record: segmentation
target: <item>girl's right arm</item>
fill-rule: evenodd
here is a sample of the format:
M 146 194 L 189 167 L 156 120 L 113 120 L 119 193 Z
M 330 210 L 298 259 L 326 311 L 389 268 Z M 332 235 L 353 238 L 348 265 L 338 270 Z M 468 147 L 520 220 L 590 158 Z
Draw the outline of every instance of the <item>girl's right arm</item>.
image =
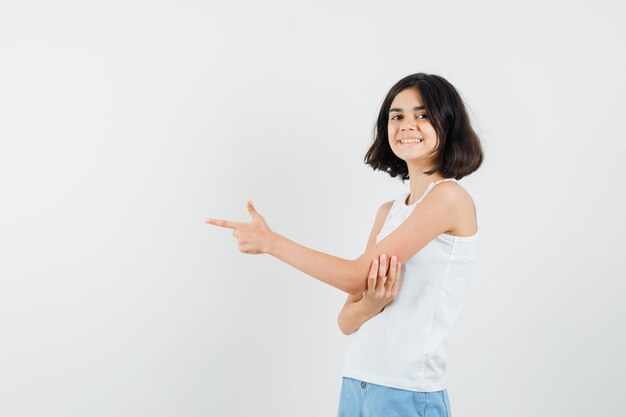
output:
M 338 325 L 343 334 L 349 335 L 355 332 L 366 321 L 378 314 L 378 313 L 367 308 L 366 304 L 362 303 L 363 299 L 362 293 L 359 295 L 349 295 L 345 304 L 339 314 L 338 319 Z
M 367 282 L 367 288 L 361 296 L 357 295 L 350 295 L 340 313 L 337 322 L 343 334 L 348 335 L 358 331 L 361 325 L 385 309 L 385 307 L 395 299 L 398 292 L 398 282 L 400 278 L 400 273 L 402 265 L 398 263 L 394 255 L 391 259 L 391 264 L 389 268 L 389 275 L 385 278 L 387 267 L 387 262 L 384 255 L 380 256 L 380 268 L 379 270 L 377 260 L 374 260 Z
M 364 291 L 360 293 L 348 295 L 347 299 L 338 317 L 338 324 L 342 332 L 347 335 L 354 332 L 366 321 L 378 314 L 382 308 L 377 311 L 365 302 L 360 302 L 363 298 Z M 378 210 L 366 247 L 367 250 L 376 245 L 376 238 L 381 230 L 394 202 L 390 201 L 383 204 Z M 372 269 L 374 269 L 374 263 L 376 260 L 372 263 Z
M 349 295 L 347 300 L 338 317 L 338 325 L 342 332 L 347 335 L 354 333 L 360 328 L 362 324 L 378 314 L 390 303 L 395 299 L 398 289 L 398 283 L 400 276 L 401 266 L 394 255 L 391 259 L 388 276 L 385 277 L 387 269 L 385 254 L 380 256 L 380 268 L 379 270 L 377 259 L 373 261 L 368 278 L 367 289 L 360 295 Z

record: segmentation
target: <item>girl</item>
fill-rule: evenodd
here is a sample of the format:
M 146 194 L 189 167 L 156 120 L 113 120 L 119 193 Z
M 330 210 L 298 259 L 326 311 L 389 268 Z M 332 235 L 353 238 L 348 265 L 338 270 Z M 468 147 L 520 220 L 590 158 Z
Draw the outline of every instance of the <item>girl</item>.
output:
M 469 194 L 456 181 L 475 171 L 482 163 L 483 155 L 479 139 L 473 130 L 463 103 L 456 89 L 441 76 L 419 73 L 405 77 L 393 86 L 382 103 L 376 124 L 374 141 L 364 160 L 373 168 L 410 181 L 410 192 L 383 204 L 378 211 L 365 252 L 354 260 L 343 259 L 304 247 L 271 230 L 250 200 L 246 206 L 253 221 L 247 223 L 208 219 L 207 223 L 232 229 L 241 253 L 269 254 L 311 276 L 349 294 L 338 318 L 339 329 L 350 336 L 343 375 L 338 416 L 450 416 L 450 409 L 445 380 L 447 337 L 459 314 L 477 249 L 478 228 L 474 204 Z

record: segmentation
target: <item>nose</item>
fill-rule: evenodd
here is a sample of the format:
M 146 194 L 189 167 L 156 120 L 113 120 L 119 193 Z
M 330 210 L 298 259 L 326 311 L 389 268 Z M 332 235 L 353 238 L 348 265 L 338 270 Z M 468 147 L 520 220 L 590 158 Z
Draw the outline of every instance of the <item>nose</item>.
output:
M 410 118 L 406 118 L 403 121 L 402 125 L 401 123 L 401 129 L 402 131 L 409 130 L 415 130 L 417 129 L 417 125 L 416 121 Z

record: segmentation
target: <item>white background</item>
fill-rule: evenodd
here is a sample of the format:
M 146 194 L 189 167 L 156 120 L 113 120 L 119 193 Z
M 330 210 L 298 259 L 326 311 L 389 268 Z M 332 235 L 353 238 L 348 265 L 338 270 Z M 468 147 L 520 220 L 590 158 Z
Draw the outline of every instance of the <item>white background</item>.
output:
M 205 216 L 247 221 L 246 200 L 251 198 L 272 229 L 308 247 L 352 260 L 363 252 L 377 208 L 409 187 L 362 164 L 379 107 L 388 89 L 403 76 L 420 71 L 443 75 L 462 92 L 487 156 L 481 170 L 461 181 L 480 208 L 481 248 L 463 313 L 450 339 L 448 387 L 453 416 L 624 416 L 626 262 L 623 254 L 626 202 L 625 32 L 617 2 L 423 2 L 326 2 L 54 1 L 1 1 L 0 15 L 0 416 L 335 416 L 346 340 L 335 323 L 346 295 L 269 256 L 240 254 L 230 231 L 203 224 Z

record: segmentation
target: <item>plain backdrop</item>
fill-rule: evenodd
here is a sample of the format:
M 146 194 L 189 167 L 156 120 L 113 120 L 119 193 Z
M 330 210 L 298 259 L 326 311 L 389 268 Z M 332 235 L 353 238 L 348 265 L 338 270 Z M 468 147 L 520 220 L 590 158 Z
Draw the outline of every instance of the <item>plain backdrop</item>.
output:
M 0 416 L 88 416 L 332 416 L 336 415 L 346 339 L 335 322 L 346 295 L 267 255 L 240 254 L 231 231 L 202 223 L 206 216 L 247 222 L 246 201 L 250 197 L 273 230 L 305 246 L 351 260 L 363 253 L 379 205 L 408 191 L 408 185 L 362 163 L 380 105 L 389 88 L 408 73 L 425 72 L 442 75 L 460 90 L 485 149 L 485 162 L 479 171 L 461 181 L 477 203 L 482 245 L 462 314 L 449 340 L 448 386 L 453 416 L 625 416 L 624 378 L 626 261 L 623 251 L 626 228 L 626 152 L 624 27 L 618 2 L 535 1 L 503 2 L 348 1 L 344 2 L 44 1 L 0 0 Z

